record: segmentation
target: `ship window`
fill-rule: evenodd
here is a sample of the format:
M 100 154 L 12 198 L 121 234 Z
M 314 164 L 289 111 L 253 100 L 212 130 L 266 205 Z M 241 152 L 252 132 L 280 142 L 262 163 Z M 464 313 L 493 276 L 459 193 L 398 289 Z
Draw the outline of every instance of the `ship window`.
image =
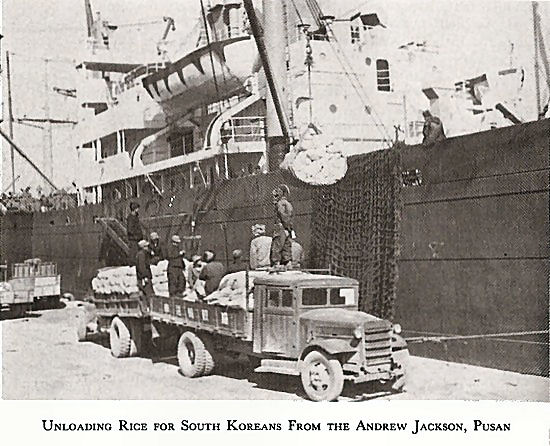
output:
M 377 87 L 379 91 L 390 91 L 390 78 L 389 65 L 387 60 L 383 59 L 379 59 L 376 61 L 377 77 Z
M 350 25 L 351 39 L 351 44 L 359 43 L 361 39 L 361 35 L 360 26 L 356 26 L 352 25 L 351 27 Z
M 326 305 L 327 301 L 327 290 L 323 288 L 304 288 L 302 291 L 302 305 L 307 306 L 322 306 Z

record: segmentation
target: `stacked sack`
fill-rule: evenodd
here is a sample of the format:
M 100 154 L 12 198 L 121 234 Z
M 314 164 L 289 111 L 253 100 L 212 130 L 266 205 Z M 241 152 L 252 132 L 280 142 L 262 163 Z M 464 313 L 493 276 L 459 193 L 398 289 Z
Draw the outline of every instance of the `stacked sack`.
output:
M 124 266 L 120 267 L 115 267 L 103 268 L 99 270 L 97 276 L 93 278 L 91 283 L 94 293 L 99 294 L 131 294 L 139 291 L 137 286 L 136 271 L 134 266 Z
M 151 265 L 150 269 L 152 274 L 152 284 L 155 295 L 163 297 L 169 297 L 168 283 L 167 274 L 168 260 L 162 260 L 155 265 Z
M 246 281 L 246 271 L 242 271 L 234 273 L 228 274 L 221 280 L 219 288 L 204 299 L 208 304 L 216 304 L 231 307 L 239 307 L 243 309 L 247 309 Z M 256 271 L 250 271 L 248 274 L 248 306 L 251 310 L 254 304 L 253 299 L 253 295 L 254 279 L 261 276 L 265 276 L 269 274 L 268 272 Z
M 319 132 L 314 125 L 309 125 L 302 133 L 298 142 L 285 157 L 280 167 L 289 170 L 300 180 L 306 183 L 314 185 L 329 185 L 335 183 L 344 177 L 347 171 L 347 162 L 346 158 L 342 152 L 342 141 L 327 136 Z

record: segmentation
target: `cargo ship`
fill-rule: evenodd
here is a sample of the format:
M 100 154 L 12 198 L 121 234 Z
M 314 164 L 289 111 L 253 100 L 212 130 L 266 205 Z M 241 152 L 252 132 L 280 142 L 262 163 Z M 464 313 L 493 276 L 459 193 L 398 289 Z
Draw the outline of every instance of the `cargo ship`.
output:
M 211 2 L 201 7 L 201 17 L 186 42 L 171 54 L 168 46 L 159 46 L 159 60 L 140 62 L 113 58 L 109 48 L 116 28 L 94 16 L 87 1 L 90 58 L 78 65 L 82 80 L 77 90 L 84 115 L 76 128 L 79 158 L 78 206 L 47 212 L 11 213 L 1 217 L 2 260 L 12 263 L 31 257 L 57 262 L 64 291 L 84 299 L 98 267 L 127 262 L 116 241 L 124 236 L 124 225 L 131 201 L 140 204 L 143 226 L 159 233 L 165 243 L 173 233 L 181 235 L 189 255 L 211 248 L 226 263 L 233 249 L 248 250 L 253 223 L 273 225 L 275 218 L 270 192 L 281 183 L 289 186 L 297 236 L 306 251 L 306 266 L 327 268 L 360 280 L 363 309 L 399 320 L 411 342 L 411 353 L 548 376 L 548 190 L 550 132 L 548 119 L 522 123 L 516 96 L 499 98 L 488 107 L 483 94 L 487 74 L 449 83 L 450 88 L 436 88 L 441 78 L 423 79 L 426 73 L 419 69 L 432 56 L 425 44 L 410 43 L 396 49 L 386 41 L 388 31 L 374 10 L 341 17 L 328 15 L 316 2 L 295 0 L 290 2 L 264 2 L 262 10 L 254 9 L 262 32 L 253 32 L 254 23 L 240 1 Z M 291 139 L 300 140 L 302 129 L 312 124 L 337 143 L 347 158 L 348 172 L 337 184 L 320 186 L 305 183 L 286 170 L 278 169 Z M 453 102 L 457 119 L 444 119 L 448 138 L 433 144 L 421 144 L 423 126 L 422 109 L 427 102 L 433 113 L 442 116 Z M 510 67 L 495 74 L 495 81 L 522 83 L 522 68 Z M 411 73 L 416 73 L 423 86 L 411 94 Z M 266 67 L 262 44 L 270 62 Z

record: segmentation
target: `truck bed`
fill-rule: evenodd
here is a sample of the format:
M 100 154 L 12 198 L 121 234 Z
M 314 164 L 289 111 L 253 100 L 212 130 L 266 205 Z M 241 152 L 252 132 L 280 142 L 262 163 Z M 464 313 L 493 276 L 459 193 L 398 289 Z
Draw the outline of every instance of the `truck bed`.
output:
M 252 340 L 252 328 L 253 310 L 248 311 L 240 307 L 232 307 L 215 304 L 209 304 L 202 302 L 193 302 L 175 297 L 170 298 L 158 296 L 154 296 L 149 299 L 149 311 L 142 311 L 138 293 L 130 295 L 96 295 L 94 302 L 99 317 L 150 317 L 152 320 L 194 329 L 201 330 L 250 341 Z

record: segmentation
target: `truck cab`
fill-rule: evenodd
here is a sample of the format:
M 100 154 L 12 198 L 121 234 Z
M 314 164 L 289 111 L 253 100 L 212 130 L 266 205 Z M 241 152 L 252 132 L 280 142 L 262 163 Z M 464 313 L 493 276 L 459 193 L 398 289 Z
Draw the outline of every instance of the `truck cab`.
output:
M 300 272 L 285 272 L 255 279 L 254 288 L 253 353 L 263 358 L 259 371 L 300 375 L 307 395 L 314 400 L 332 400 L 340 395 L 345 380 L 360 383 L 370 381 L 393 382 L 395 388 L 399 390 L 404 386 L 405 366 L 408 353 L 405 341 L 399 335 L 400 327 L 393 325 L 388 321 L 360 311 L 358 307 L 359 290 L 357 281 L 349 278 Z

